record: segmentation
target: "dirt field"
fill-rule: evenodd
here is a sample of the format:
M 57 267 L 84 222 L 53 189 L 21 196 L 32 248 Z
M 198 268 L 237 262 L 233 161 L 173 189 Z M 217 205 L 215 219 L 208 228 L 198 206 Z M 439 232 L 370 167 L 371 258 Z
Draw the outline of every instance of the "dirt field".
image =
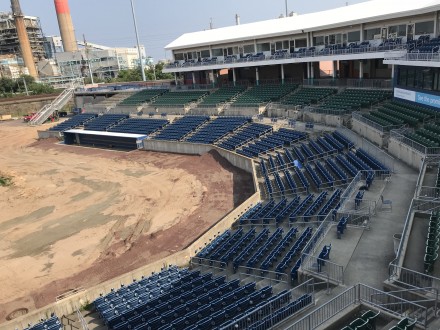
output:
M 70 289 L 81 287 L 89 287 L 168 255 L 185 247 L 227 213 L 253 193 L 252 176 L 233 167 L 215 152 L 199 156 L 189 156 L 138 151 L 122 152 L 58 145 L 55 140 L 36 141 L 36 129 L 17 122 L 0 123 L 0 176 L 10 176 L 14 184 L 10 187 L 0 187 L 0 281 L 1 285 L 0 304 L 0 323 L 4 321 L 7 315 L 18 308 L 36 309 L 55 301 L 55 297 Z

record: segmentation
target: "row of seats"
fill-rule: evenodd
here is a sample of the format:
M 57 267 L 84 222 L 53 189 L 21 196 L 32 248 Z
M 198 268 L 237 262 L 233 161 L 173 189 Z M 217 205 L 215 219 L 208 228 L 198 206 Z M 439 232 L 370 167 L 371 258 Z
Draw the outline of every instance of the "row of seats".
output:
M 413 330 L 415 327 L 417 322 L 416 320 L 412 320 L 407 317 L 406 317 L 402 319 L 396 324 L 396 325 L 389 329 L 390 330 Z
M 318 221 L 323 221 L 327 215 L 330 211 L 339 209 L 340 205 L 340 197 L 342 193 L 342 190 L 338 188 L 333 193 L 330 197 L 326 202 L 318 213 Z
M 351 322 L 346 326 L 341 329 L 344 330 L 352 330 L 371 329 L 376 329 L 376 321 L 381 311 L 377 312 L 377 313 L 371 310 L 367 310 L 369 311 L 362 312 L 361 317 L 357 318 Z
M 136 106 L 141 104 L 144 103 L 150 102 L 161 95 L 162 95 L 168 92 L 168 89 L 144 89 L 131 95 L 120 102 L 119 105 L 124 106 Z
M 120 114 L 105 114 L 100 116 L 99 116 L 92 119 L 84 123 L 84 129 L 86 130 L 97 131 L 106 131 L 111 127 L 115 125 L 121 121 L 125 120 L 130 117 L 128 115 Z
M 164 119 L 145 119 L 129 118 L 120 122 L 114 126 L 108 129 L 108 131 L 113 132 L 127 133 L 138 134 L 144 134 L 149 135 L 159 130 L 160 130 L 168 124 L 169 124 L 169 121 Z
M 245 90 L 245 87 L 241 86 L 225 86 L 227 87 L 222 87 L 207 96 L 199 103 L 198 107 L 209 107 L 216 106 L 223 103 L 228 102 L 234 99 L 234 98 Z
M 208 91 L 203 91 L 197 90 L 199 91 L 185 91 L 169 92 L 162 95 L 151 101 L 151 105 L 154 107 L 185 107 L 190 103 L 199 101 L 207 95 L 208 95 Z
M 185 116 L 174 120 L 171 124 L 167 125 L 164 129 L 159 132 L 152 138 L 158 140 L 164 140 L 179 141 L 183 138 L 188 134 L 194 131 L 199 127 L 209 120 L 209 116 Z
M 45 320 L 40 320 L 40 322 L 34 325 L 29 324 L 28 327 L 24 328 L 24 330 L 60 330 L 64 328 L 60 321 L 58 317 L 53 314 L 51 314 L 53 315 L 49 318 Z
M 281 100 L 281 103 L 287 105 L 300 106 L 304 106 L 313 104 L 317 104 L 317 103 L 333 94 L 337 94 L 337 89 L 333 88 L 302 88 L 298 91 L 287 96 Z
M 282 146 L 289 145 L 300 140 L 307 138 L 307 134 L 306 133 L 284 128 L 280 128 L 278 131 L 267 134 L 260 139 L 261 140 L 254 141 L 244 146 L 240 149 L 236 150 L 236 152 L 245 156 L 252 158 L 259 156 L 259 155 L 267 152 L 267 151 L 282 147 Z
M 55 131 L 64 132 L 64 131 L 82 126 L 88 121 L 93 119 L 94 118 L 98 117 L 98 114 L 90 113 L 86 113 L 82 114 L 78 114 L 50 128 L 50 131 Z
M 277 101 L 284 96 L 290 93 L 299 86 L 295 84 L 264 84 L 252 87 L 240 94 L 232 104 L 236 107 L 245 107 L 258 106 L 265 103 Z
M 272 126 L 256 123 L 248 123 L 248 124 L 221 140 L 219 141 L 218 146 L 228 150 L 232 151 L 243 145 L 261 137 L 262 136 L 269 133 L 273 130 Z
M 383 90 L 355 89 L 346 89 L 346 90 L 327 99 L 318 107 L 325 110 L 330 109 L 336 111 L 342 112 L 358 110 L 361 108 L 366 108 L 372 105 L 377 103 L 382 102 L 392 97 L 392 92 Z
M 277 266 L 275 270 L 278 273 L 284 273 L 287 268 L 291 265 L 293 259 L 299 255 L 304 247 L 308 242 L 312 235 L 313 230 L 312 227 L 306 227 L 306 228 L 290 249 L 281 261 Z M 298 265 L 298 259 L 294 266 L 291 271 L 291 275 L 293 268 Z M 298 267 L 296 271 L 300 268 Z M 299 263 L 300 266 L 300 260 Z
M 217 117 L 217 118 L 209 122 L 190 136 L 183 140 L 187 142 L 208 144 L 212 144 L 229 133 L 233 132 L 241 126 L 251 121 L 251 118 L 241 117 Z
M 437 212 L 432 212 L 429 221 L 428 233 L 426 242 L 424 260 L 424 267 L 425 273 L 432 273 L 434 269 L 434 265 L 438 258 L 438 253 L 440 245 L 440 214 Z
M 343 234 L 347 226 L 347 225 L 349 218 L 350 217 L 346 216 L 340 219 L 337 225 L 337 236 L 340 240 L 342 234 Z

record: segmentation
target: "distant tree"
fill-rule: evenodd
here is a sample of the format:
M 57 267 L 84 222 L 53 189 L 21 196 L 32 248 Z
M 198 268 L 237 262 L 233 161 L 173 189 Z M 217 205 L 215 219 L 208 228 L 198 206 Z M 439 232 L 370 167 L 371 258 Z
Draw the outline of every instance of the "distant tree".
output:
M 139 69 L 126 69 L 128 70 L 123 70 L 119 71 L 117 78 L 115 80 L 118 82 L 125 82 L 138 81 L 142 81 L 142 77 L 141 72 Z
M 7 94 L 11 94 L 15 92 L 16 86 L 16 84 L 13 79 L 7 78 L 8 77 L 3 77 L 1 78 L 0 79 L 0 93 L 4 95 L 3 97 Z
M 147 80 L 153 80 L 172 79 L 174 78 L 173 74 L 167 73 L 163 73 L 162 70 L 163 72 L 164 63 L 160 62 L 155 65 L 150 66 L 146 71 L 146 76 Z
M 32 92 L 32 94 L 50 94 L 55 92 L 55 90 L 53 86 L 46 84 L 38 83 L 34 82 L 28 85 L 28 90 Z

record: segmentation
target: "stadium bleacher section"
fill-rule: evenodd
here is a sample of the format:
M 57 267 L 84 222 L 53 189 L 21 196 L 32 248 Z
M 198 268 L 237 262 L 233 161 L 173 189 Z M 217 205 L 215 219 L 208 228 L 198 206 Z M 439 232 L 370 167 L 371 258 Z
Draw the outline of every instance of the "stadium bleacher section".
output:
M 80 114 L 76 115 L 71 118 L 68 119 L 57 125 L 50 128 L 51 131 L 56 131 L 63 132 L 63 131 L 71 129 L 76 128 L 83 125 L 88 121 L 97 117 L 98 117 L 98 114 L 88 113 L 84 113 L 86 114 Z
M 272 132 L 273 129 L 272 126 L 262 124 L 254 123 L 249 123 L 223 139 L 219 140 L 218 146 L 228 150 L 234 150 L 243 145 L 268 133 Z
M 269 102 L 278 101 L 282 97 L 288 94 L 294 90 L 299 86 L 295 84 L 265 84 L 252 87 L 240 94 L 233 103 L 233 106 L 238 107 L 255 107 Z
M 97 131 L 106 131 L 111 127 L 128 118 L 130 117 L 128 115 L 118 114 L 106 114 L 94 118 L 91 120 L 84 123 L 84 129 L 86 130 Z
M 183 91 L 169 92 L 162 95 L 153 100 L 150 104 L 154 107 L 185 107 L 190 103 L 199 101 L 209 93 L 206 91 L 202 91 L 198 90 L 196 91 Z
M 40 322 L 34 325 L 30 325 L 26 328 L 23 330 L 59 330 L 64 328 L 59 319 L 57 316 L 54 315 L 49 318 L 45 320 L 41 320 Z
M 140 134 L 144 134 L 148 135 L 153 133 L 161 129 L 167 125 L 169 121 L 165 119 L 143 119 L 129 118 L 125 120 L 108 129 L 108 131 L 113 132 L 127 133 Z
M 187 134 L 192 132 L 209 120 L 209 116 L 185 116 L 174 120 L 171 124 L 167 125 L 164 129 L 159 132 L 152 138 L 158 140 L 166 140 L 179 141 L 184 138 Z
M 337 93 L 337 89 L 333 88 L 302 88 L 298 90 L 298 91 L 287 96 L 281 100 L 281 104 L 287 105 L 300 106 L 304 106 L 314 104 L 316 104 L 326 98 L 333 94 Z
M 207 122 L 204 126 L 199 129 L 192 135 L 183 140 L 187 142 L 208 144 L 212 144 L 219 139 L 236 130 L 240 127 L 251 121 L 251 118 L 241 117 L 219 117 Z
M 144 103 L 151 102 L 156 98 L 163 94 L 168 92 L 168 89 L 146 89 L 138 92 L 130 96 L 119 103 L 119 105 L 124 106 L 136 106 Z
M 225 86 L 227 87 L 222 87 L 215 91 L 209 94 L 209 95 L 202 99 L 198 106 L 201 107 L 213 107 L 230 101 L 245 90 L 245 87 L 241 86 Z
M 296 299 L 287 291 L 282 291 L 274 295 L 272 286 L 267 286 L 257 289 L 255 281 L 242 285 L 238 279 L 227 281 L 225 276 L 214 277 L 212 273 L 201 274 L 198 270 L 193 271 L 172 266 L 147 278 L 143 278 L 119 289 L 102 296 L 94 301 L 94 305 L 109 329 L 208 329 L 219 328 L 232 325 L 243 316 L 252 312 L 258 312 L 262 317 L 252 323 L 248 323 L 249 328 L 255 326 L 265 330 L 261 325 L 266 323 L 269 316 L 271 324 L 277 323 L 313 302 L 311 294 L 305 294 Z M 264 308 L 271 302 L 271 309 Z

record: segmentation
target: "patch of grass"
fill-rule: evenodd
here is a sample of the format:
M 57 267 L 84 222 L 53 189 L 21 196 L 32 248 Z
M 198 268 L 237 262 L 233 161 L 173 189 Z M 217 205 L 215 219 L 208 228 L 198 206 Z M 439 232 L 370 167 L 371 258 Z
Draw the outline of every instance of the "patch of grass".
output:
M 0 186 L 5 186 L 3 187 L 11 186 L 13 183 L 12 178 L 4 175 L 0 174 Z

